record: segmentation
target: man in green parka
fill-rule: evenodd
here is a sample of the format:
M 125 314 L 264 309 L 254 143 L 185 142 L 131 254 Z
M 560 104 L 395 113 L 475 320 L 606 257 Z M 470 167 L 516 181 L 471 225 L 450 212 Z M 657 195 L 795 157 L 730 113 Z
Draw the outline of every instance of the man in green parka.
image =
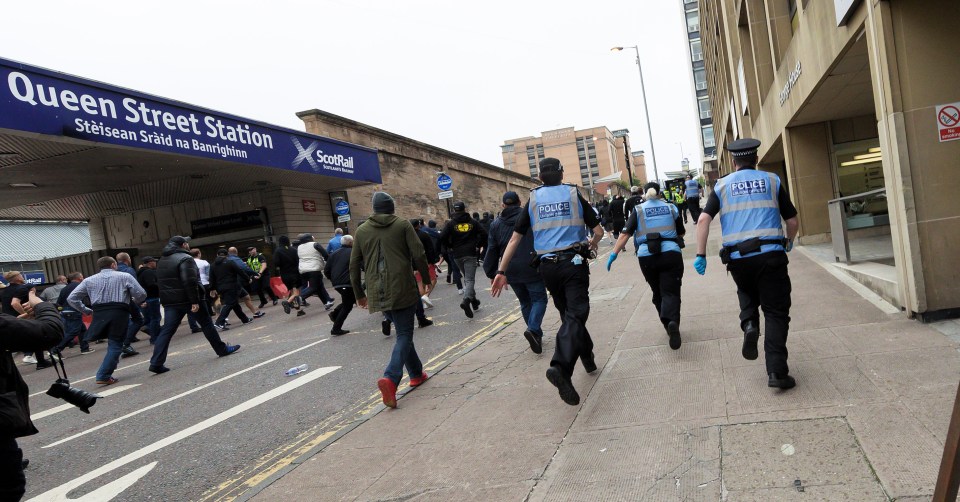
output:
M 360 307 L 369 309 L 370 313 L 383 312 L 396 328 L 396 341 L 391 358 L 378 384 L 385 406 L 396 408 L 396 391 L 406 366 L 411 386 L 417 386 L 424 382 L 428 377 L 416 352 L 413 341 L 414 319 L 420 295 L 411 267 L 411 263 L 426 281 L 423 286 L 429 293 L 430 277 L 424 248 L 413 227 L 407 220 L 394 215 L 395 207 L 393 198 L 385 192 L 376 192 L 373 196 L 374 215 L 369 218 L 357 229 L 350 261 L 350 279 Z M 361 279 L 361 270 L 366 275 Z

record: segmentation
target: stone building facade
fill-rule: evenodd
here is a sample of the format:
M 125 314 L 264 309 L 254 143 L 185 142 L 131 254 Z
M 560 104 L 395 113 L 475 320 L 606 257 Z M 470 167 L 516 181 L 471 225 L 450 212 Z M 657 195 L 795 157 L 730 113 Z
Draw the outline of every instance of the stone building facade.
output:
M 529 177 L 440 148 L 320 110 L 309 110 L 296 114 L 304 121 L 306 132 L 378 149 L 383 184 L 360 187 L 347 190 L 353 220 L 346 227 L 351 231 L 364 219 L 372 215 L 372 193 L 379 190 L 388 191 L 396 200 L 396 215 L 406 218 L 421 218 L 441 222 L 447 220 L 449 207 L 456 200 L 465 201 L 469 212 L 500 212 L 503 192 L 510 190 L 516 191 L 525 202 L 530 189 L 538 184 Z M 439 172 L 444 172 L 453 179 L 453 199 L 439 200 L 436 180 Z

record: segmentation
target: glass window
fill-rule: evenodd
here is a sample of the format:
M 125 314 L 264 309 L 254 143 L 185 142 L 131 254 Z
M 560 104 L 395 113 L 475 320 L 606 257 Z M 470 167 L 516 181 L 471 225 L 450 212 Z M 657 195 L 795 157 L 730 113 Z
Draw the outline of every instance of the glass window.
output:
M 706 73 L 705 69 L 698 69 L 694 71 L 696 90 L 703 90 L 707 88 Z
M 698 102 L 700 118 L 703 119 L 711 118 L 711 112 L 709 98 L 705 97 L 698 99 Z
M 702 128 L 702 132 L 703 142 L 704 148 L 712 148 L 716 146 L 715 141 L 713 126 L 709 125 Z
M 690 44 L 692 59 L 695 62 L 703 60 L 702 46 L 701 41 L 698 39 L 691 42 Z
M 691 11 L 686 13 L 686 20 L 688 33 L 699 31 L 699 11 Z

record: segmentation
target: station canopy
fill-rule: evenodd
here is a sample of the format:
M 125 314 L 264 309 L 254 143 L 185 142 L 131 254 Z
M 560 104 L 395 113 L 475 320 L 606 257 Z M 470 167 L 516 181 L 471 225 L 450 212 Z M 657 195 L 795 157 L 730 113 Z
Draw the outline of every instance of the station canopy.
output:
M 382 182 L 376 150 L 259 122 L 0 58 L 0 211 L 0 219 L 55 220 L 84 220 L 137 210 L 281 186 L 329 191 Z

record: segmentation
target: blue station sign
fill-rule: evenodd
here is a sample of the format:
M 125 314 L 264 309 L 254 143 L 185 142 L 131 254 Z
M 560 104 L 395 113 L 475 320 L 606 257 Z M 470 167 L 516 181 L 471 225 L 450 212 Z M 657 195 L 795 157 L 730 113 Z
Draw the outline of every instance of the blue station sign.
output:
M 440 174 L 437 179 L 437 186 L 439 190 L 445 191 L 449 190 L 452 186 L 453 182 L 452 178 L 446 174 Z
M 335 205 L 335 210 L 337 214 L 341 216 L 346 215 L 350 213 L 350 207 L 348 203 L 343 200 L 339 200 Z
M 96 142 L 241 163 L 374 183 L 382 182 L 376 150 L 237 117 L 134 91 L 30 66 L 0 58 L 0 129 L 67 137 Z

